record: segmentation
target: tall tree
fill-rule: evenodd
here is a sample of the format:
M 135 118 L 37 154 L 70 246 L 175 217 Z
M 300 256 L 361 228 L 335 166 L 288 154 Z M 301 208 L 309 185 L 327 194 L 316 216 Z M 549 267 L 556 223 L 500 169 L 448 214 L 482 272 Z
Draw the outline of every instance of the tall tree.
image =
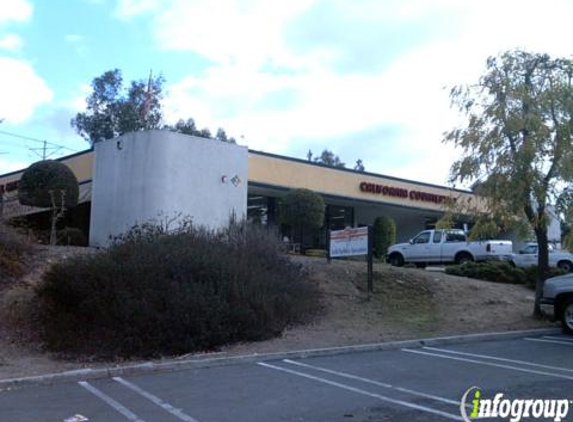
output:
M 161 75 L 154 78 L 151 74 L 148 80 L 132 81 L 128 88 L 124 88 L 121 70 L 115 69 L 106 72 L 92 81 L 92 92 L 86 99 L 87 107 L 86 112 L 78 113 L 71 121 L 71 125 L 75 128 L 76 132 L 93 145 L 94 143 L 119 136 L 132 131 L 152 129 L 159 129 L 162 116 L 161 109 L 162 89 L 164 80 Z
M 161 75 L 154 78 L 150 73 L 148 80 L 132 81 L 128 87 L 124 87 L 121 70 L 115 69 L 106 72 L 92 81 L 92 91 L 86 99 L 87 108 L 85 112 L 78 113 L 71 121 L 72 126 L 78 134 L 92 144 L 119 136 L 134 131 L 156 129 L 162 129 L 210 139 L 212 135 L 208 128 L 198 129 L 192 117 L 185 120 L 181 119 L 173 125 L 161 124 L 163 117 L 161 104 L 164 79 Z M 224 142 L 237 143 L 233 137 L 228 137 L 223 129 L 219 128 L 215 138 Z
M 451 92 L 452 102 L 466 118 L 464 124 L 446 134 L 444 141 L 453 143 L 462 150 L 461 158 L 451 166 L 451 181 L 464 183 L 479 182 L 475 187 L 475 192 L 482 197 L 489 213 L 493 216 L 521 217 L 528 222 L 535 235 L 538 245 L 538 278 L 534 311 L 535 316 L 540 316 L 540 301 L 544 282 L 548 274 L 548 206 L 557 202 L 573 179 L 573 148 L 572 144 L 573 118 L 573 61 L 563 58 L 552 58 L 545 54 L 536 54 L 516 49 L 488 59 L 486 71 L 475 86 L 456 86 Z
M 345 163 L 340 160 L 340 158 L 331 151 L 327 149 L 324 149 L 320 156 L 314 158 L 314 162 L 332 167 L 345 168 Z
M 229 143 L 236 144 L 236 142 L 235 138 L 231 137 L 228 137 L 224 129 L 223 128 L 219 128 L 216 134 L 215 139 L 219 140 L 223 142 L 227 142 Z
M 355 167 L 354 165 L 354 170 L 358 171 L 363 172 L 365 171 L 365 167 L 362 160 L 360 159 L 359 158 L 356 162 Z
M 211 132 L 206 128 L 202 129 L 198 129 L 195 122 L 191 117 L 186 120 L 180 119 L 173 125 L 164 125 L 162 129 L 198 137 L 211 138 Z

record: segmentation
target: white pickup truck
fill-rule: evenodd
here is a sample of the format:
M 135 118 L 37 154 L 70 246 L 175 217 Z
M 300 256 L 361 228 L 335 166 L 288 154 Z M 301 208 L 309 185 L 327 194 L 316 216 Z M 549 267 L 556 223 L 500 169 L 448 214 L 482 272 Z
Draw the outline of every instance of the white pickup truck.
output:
M 492 240 L 469 242 L 464 231 L 456 229 L 446 230 L 425 230 L 421 232 L 407 243 L 401 243 L 390 246 L 387 253 L 387 262 L 394 266 L 401 266 L 407 263 L 414 263 L 418 265 L 449 263 L 461 264 L 466 262 L 475 261 L 498 260 L 509 260 L 512 256 L 512 242 L 507 240 Z
M 525 267 L 533 266 L 538 264 L 538 247 L 536 243 L 529 243 L 519 251 L 519 253 L 512 256 L 511 260 L 516 266 Z M 568 273 L 573 271 L 573 254 L 565 251 L 556 250 L 550 243 L 549 248 L 549 267 L 556 267 Z

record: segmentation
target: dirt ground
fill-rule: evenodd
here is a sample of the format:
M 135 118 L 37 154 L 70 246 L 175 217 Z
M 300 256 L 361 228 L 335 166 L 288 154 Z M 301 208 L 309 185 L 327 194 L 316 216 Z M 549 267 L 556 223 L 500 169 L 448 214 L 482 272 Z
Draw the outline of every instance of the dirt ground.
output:
M 207 355 L 220 356 L 297 350 L 459 334 L 491 332 L 556 326 L 546 321 L 537 321 L 531 318 L 534 296 L 534 292 L 522 286 L 508 285 L 450 276 L 440 272 L 418 269 L 395 268 L 384 264 L 376 264 L 374 268 L 374 293 L 370 296 L 366 291 L 366 263 L 353 261 L 334 261 L 330 264 L 319 258 L 292 257 L 309 270 L 310 282 L 317 282 L 322 292 L 321 311 L 310 324 L 288 328 L 280 338 L 259 342 L 233 345 Z M 66 361 L 42 350 L 42 345 L 34 335 L 35 331 L 29 320 L 22 318 L 21 314 L 33 314 L 33 286 L 39 282 L 41 275 L 50 264 L 73 254 L 95 252 L 87 248 L 55 247 L 41 247 L 38 254 L 27 275 L 11 287 L 0 292 L 0 379 L 58 372 L 89 367 L 94 368 L 111 364 L 121 364 L 126 362 L 90 362 Z M 191 354 L 174 358 L 189 358 L 198 354 Z

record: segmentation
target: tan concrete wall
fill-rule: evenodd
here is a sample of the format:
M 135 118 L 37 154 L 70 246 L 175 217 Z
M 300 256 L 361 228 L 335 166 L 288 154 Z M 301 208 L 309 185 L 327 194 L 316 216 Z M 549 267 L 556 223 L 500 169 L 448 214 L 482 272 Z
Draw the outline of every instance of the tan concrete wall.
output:
M 305 188 L 325 194 L 398 205 L 434 210 L 443 210 L 443 203 L 437 203 L 427 200 L 421 200 L 419 192 L 425 194 L 426 198 L 429 194 L 449 198 L 454 198 L 460 202 L 464 202 L 471 198 L 475 198 L 473 194 L 450 190 L 445 187 L 428 186 L 406 181 L 393 179 L 381 176 L 344 171 L 324 167 L 298 161 L 272 157 L 250 151 L 249 156 L 249 182 L 255 182 L 277 186 L 293 188 Z M 361 183 L 373 184 L 388 188 L 399 189 L 405 197 L 395 196 L 379 193 L 361 191 Z
M 66 158 L 61 161 L 68 166 L 74 172 L 79 183 L 87 180 L 91 180 L 93 168 L 93 151 L 86 151 L 85 153 L 67 158 Z M 0 175 L 0 186 L 5 185 L 11 182 L 19 180 L 25 169 L 22 169 L 22 171 L 5 176 Z

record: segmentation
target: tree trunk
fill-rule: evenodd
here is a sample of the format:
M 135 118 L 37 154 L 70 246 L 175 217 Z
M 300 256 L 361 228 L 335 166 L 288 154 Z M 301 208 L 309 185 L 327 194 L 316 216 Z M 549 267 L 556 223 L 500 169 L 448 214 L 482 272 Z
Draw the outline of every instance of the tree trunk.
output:
M 57 242 L 57 238 L 56 227 L 58 216 L 58 212 L 56 208 L 53 208 L 52 212 L 51 225 L 50 236 L 49 243 L 51 246 L 55 246 Z
M 534 312 L 533 313 L 534 317 L 538 318 L 542 316 L 540 302 L 542 297 L 544 284 L 549 274 L 549 252 L 547 231 L 545 227 L 537 227 L 534 229 L 538 247 L 538 259 L 537 278 L 535 294 Z

